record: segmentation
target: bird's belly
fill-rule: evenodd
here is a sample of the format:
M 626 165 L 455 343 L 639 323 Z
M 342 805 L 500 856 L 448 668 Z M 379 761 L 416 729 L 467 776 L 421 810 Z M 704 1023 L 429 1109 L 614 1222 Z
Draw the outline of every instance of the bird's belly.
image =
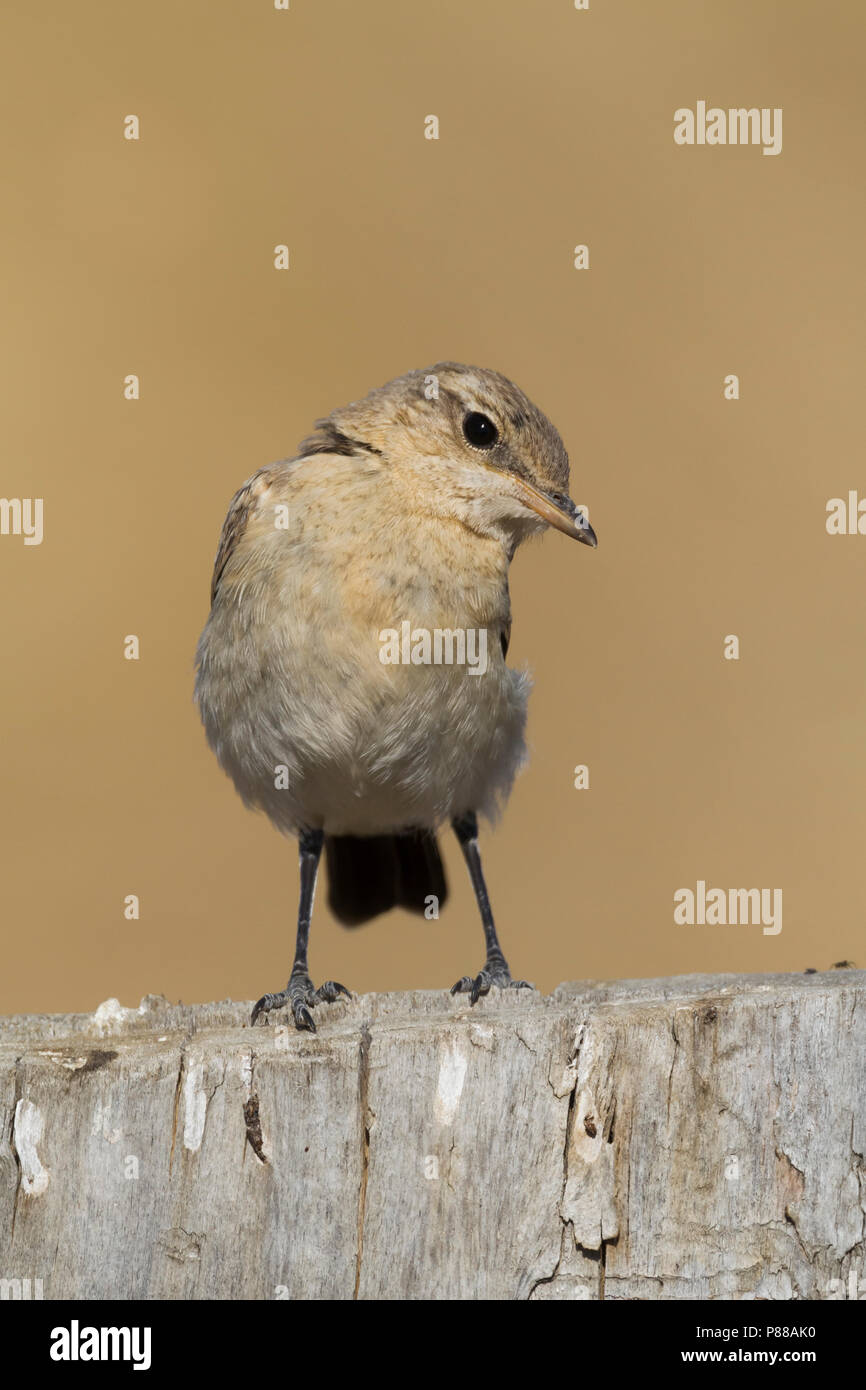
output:
M 330 646 L 326 631 L 311 649 L 299 651 L 296 643 L 272 643 L 263 656 L 238 641 L 215 645 L 224 658 L 219 667 L 209 659 L 208 630 L 202 637 L 197 695 L 209 741 L 247 804 L 263 809 L 278 828 L 290 833 L 305 825 L 336 834 L 375 834 L 411 826 L 433 827 L 470 809 L 491 816 L 508 793 L 524 754 L 524 730 L 530 678 L 506 667 L 499 654 L 497 633 L 491 660 L 482 674 L 472 674 L 469 665 L 384 665 L 362 648 L 354 652 Z M 227 651 L 234 667 L 224 666 Z
M 474 678 L 463 671 L 425 667 L 423 678 L 379 706 L 373 719 L 360 722 L 350 755 L 329 763 L 318 762 L 307 769 L 305 795 L 320 806 L 324 828 L 331 833 L 370 834 L 408 826 L 434 826 L 471 809 L 491 816 L 508 792 L 524 755 L 524 733 L 528 679 L 502 666 Z

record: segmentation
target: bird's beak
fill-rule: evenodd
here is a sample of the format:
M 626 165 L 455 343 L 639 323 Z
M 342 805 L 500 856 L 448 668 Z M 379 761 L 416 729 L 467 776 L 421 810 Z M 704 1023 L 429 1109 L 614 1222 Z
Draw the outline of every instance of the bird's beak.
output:
M 561 494 L 550 496 L 541 492 L 523 478 L 515 478 L 516 483 L 526 505 L 552 526 L 567 535 L 594 548 L 597 546 L 597 539 L 593 528 L 571 500 Z

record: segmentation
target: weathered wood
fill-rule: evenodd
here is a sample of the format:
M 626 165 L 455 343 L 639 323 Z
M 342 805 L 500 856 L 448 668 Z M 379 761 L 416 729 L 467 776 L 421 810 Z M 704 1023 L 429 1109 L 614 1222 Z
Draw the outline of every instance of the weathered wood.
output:
M 104 1004 L 95 1014 L 0 1019 L 0 1282 L 2 1296 L 255 1299 L 294 1298 L 843 1298 L 864 1279 L 866 972 L 848 970 L 804 976 L 727 976 L 562 985 L 549 997 L 514 992 L 469 1004 L 442 993 L 365 996 L 320 1010 L 318 1036 L 301 1035 L 283 1023 L 249 1029 L 249 1004 L 174 1005 L 151 995 L 135 1011 Z

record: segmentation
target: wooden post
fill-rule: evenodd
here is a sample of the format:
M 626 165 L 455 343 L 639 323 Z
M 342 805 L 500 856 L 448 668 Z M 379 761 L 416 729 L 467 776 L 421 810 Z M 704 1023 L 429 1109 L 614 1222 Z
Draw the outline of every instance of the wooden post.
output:
M 420 1298 L 502 1299 L 843 1298 L 866 1294 L 863 1193 L 866 1182 L 866 971 L 841 970 L 823 974 L 701 977 L 561 985 L 553 995 L 497 994 L 474 1007 L 443 992 L 365 996 L 318 1010 L 319 1035 L 297 1034 L 280 1014 L 267 1027 L 248 1028 L 249 1004 L 173 1005 L 153 995 L 129 1011 L 110 1001 L 93 1014 L 0 1019 L 0 1297 L 171 1299 Z

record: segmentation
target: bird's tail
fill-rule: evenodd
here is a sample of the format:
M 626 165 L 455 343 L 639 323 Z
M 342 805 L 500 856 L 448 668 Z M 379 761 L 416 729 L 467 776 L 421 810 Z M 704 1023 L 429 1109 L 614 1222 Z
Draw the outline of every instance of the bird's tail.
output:
M 447 899 L 447 884 L 435 834 L 425 830 L 411 830 L 403 833 L 365 837 L 345 836 L 325 836 L 325 845 L 328 885 L 328 904 L 335 917 L 345 926 L 357 926 L 396 906 L 424 914 L 431 897 L 437 898 L 437 910 Z

